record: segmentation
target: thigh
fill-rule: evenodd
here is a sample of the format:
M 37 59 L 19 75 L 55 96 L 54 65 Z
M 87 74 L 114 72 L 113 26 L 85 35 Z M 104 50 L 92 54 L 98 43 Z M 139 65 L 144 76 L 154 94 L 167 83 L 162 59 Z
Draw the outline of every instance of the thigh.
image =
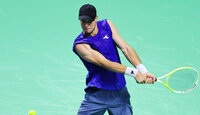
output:
M 108 107 L 106 107 L 108 106 L 102 103 L 99 103 L 97 100 L 96 102 L 94 97 L 93 96 L 91 101 L 90 97 L 91 98 L 90 96 L 86 94 L 85 97 L 85 98 L 81 104 L 80 109 L 79 107 L 78 115 L 103 115 L 106 111 Z
M 131 115 L 133 114 L 132 109 L 132 107 L 130 103 L 130 95 L 126 87 L 125 87 L 121 89 L 120 92 L 115 94 L 116 97 L 113 103 L 110 105 L 108 109 L 109 115 Z
M 118 108 L 117 106 L 115 107 L 108 108 L 108 111 L 109 115 L 133 115 L 132 109 L 131 105 L 127 104 L 128 105 L 122 105 L 124 106 L 120 105 Z

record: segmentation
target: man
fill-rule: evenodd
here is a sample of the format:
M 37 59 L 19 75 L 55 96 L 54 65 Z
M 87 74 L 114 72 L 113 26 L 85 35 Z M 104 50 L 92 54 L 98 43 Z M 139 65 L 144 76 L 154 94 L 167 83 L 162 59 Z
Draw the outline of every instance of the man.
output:
M 110 115 L 132 115 L 132 108 L 130 104 L 130 96 L 127 90 L 124 75 L 125 74 L 135 77 L 137 83 L 153 83 L 155 79 L 154 75 L 150 74 L 140 60 L 133 48 L 132 48 L 122 39 L 113 23 L 108 20 L 97 21 L 98 17 L 97 16 L 95 7 L 89 4 L 85 4 L 80 8 L 79 13 L 79 19 L 83 30 L 81 34 L 75 39 L 73 47 L 73 51 L 78 55 L 87 69 L 88 73 L 86 80 L 87 85 L 85 89 L 86 95 L 85 93 L 85 98 L 82 103 L 78 111 L 78 115 L 103 115 L 107 110 Z M 119 55 L 116 47 L 118 47 L 124 54 L 128 60 L 132 65 L 136 67 L 136 69 L 122 65 L 120 61 Z

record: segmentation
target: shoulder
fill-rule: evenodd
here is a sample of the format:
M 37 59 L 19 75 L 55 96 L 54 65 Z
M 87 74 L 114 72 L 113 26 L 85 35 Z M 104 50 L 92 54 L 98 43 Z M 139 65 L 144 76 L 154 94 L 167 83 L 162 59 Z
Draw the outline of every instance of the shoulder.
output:
M 107 27 L 109 29 L 113 30 L 113 28 L 115 28 L 114 24 L 112 23 L 113 22 L 107 19 L 103 19 L 105 20 L 102 20 L 102 26 Z
M 112 29 L 114 26 L 114 24 L 109 20 L 107 20 L 107 22 Z
M 104 19 L 97 22 L 100 23 L 102 25 L 110 25 L 112 22 L 111 21 L 107 19 Z
M 82 39 L 84 39 L 84 37 L 82 33 L 81 33 L 74 39 L 74 43 Z
M 108 24 L 108 20 L 107 19 L 103 19 L 103 20 L 98 21 L 99 24 L 103 26 L 107 26 Z
M 76 54 L 77 53 L 75 47 L 77 46 L 75 45 L 82 44 L 91 44 L 92 43 L 91 39 L 85 38 L 83 34 L 81 33 L 74 41 L 73 46 L 73 50 Z
M 82 32 L 74 41 L 75 44 L 84 43 L 90 43 L 91 41 L 92 40 L 86 37 L 85 38 Z
M 99 25 L 98 23 L 99 27 L 100 28 L 101 28 L 107 31 L 107 32 L 111 32 L 111 28 L 109 23 L 107 22 L 111 22 L 106 19 L 105 19 L 103 20 L 98 21 Z
M 113 23 L 111 21 L 107 19 L 107 22 L 108 24 Z

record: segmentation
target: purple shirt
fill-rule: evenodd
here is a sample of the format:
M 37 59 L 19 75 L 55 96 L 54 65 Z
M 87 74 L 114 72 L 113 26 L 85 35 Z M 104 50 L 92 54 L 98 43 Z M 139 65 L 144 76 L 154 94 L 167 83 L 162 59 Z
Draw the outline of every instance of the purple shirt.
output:
M 89 87 L 94 87 L 107 90 L 119 90 L 125 86 L 126 84 L 126 82 L 123 74 L 110 71 L 101 67 L 91 63 L 85 60 L 79 56 L 75 50 L 75 46 L 78 44 L 84 43 L 89 44 L 91 48 L 101 53 L 104 57 L 113 62 L 121 63 L 117 49 L 112 37 L 112 32 L 110 27 L 106 19 L 105 20 L 99 21 L 97 23 L 98 31 L 97 35 L 90 37 L 84 37 L 83 33 L 82 33 L 75 39 L 73 47 L 73 51 L 77 54 L 82 61 L 86 68 L 87 68 L 88 72 L 86 80 L 86 85 L 87 85 L 86 89 Z

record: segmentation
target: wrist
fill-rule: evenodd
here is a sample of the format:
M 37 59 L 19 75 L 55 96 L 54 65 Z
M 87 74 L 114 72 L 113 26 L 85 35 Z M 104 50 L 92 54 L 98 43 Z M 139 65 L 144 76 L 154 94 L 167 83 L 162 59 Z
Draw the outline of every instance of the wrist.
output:
M 148 73 L 148 71 L 144 65 L 142 64 L 140 64 L 136 66 L 137 71 L 138 70 L 143 74 Z
M 138 71 L 138 70 L 133 68 L 127 67 L 125 73 L 127 75 L 135 77 L 137 75 Z

